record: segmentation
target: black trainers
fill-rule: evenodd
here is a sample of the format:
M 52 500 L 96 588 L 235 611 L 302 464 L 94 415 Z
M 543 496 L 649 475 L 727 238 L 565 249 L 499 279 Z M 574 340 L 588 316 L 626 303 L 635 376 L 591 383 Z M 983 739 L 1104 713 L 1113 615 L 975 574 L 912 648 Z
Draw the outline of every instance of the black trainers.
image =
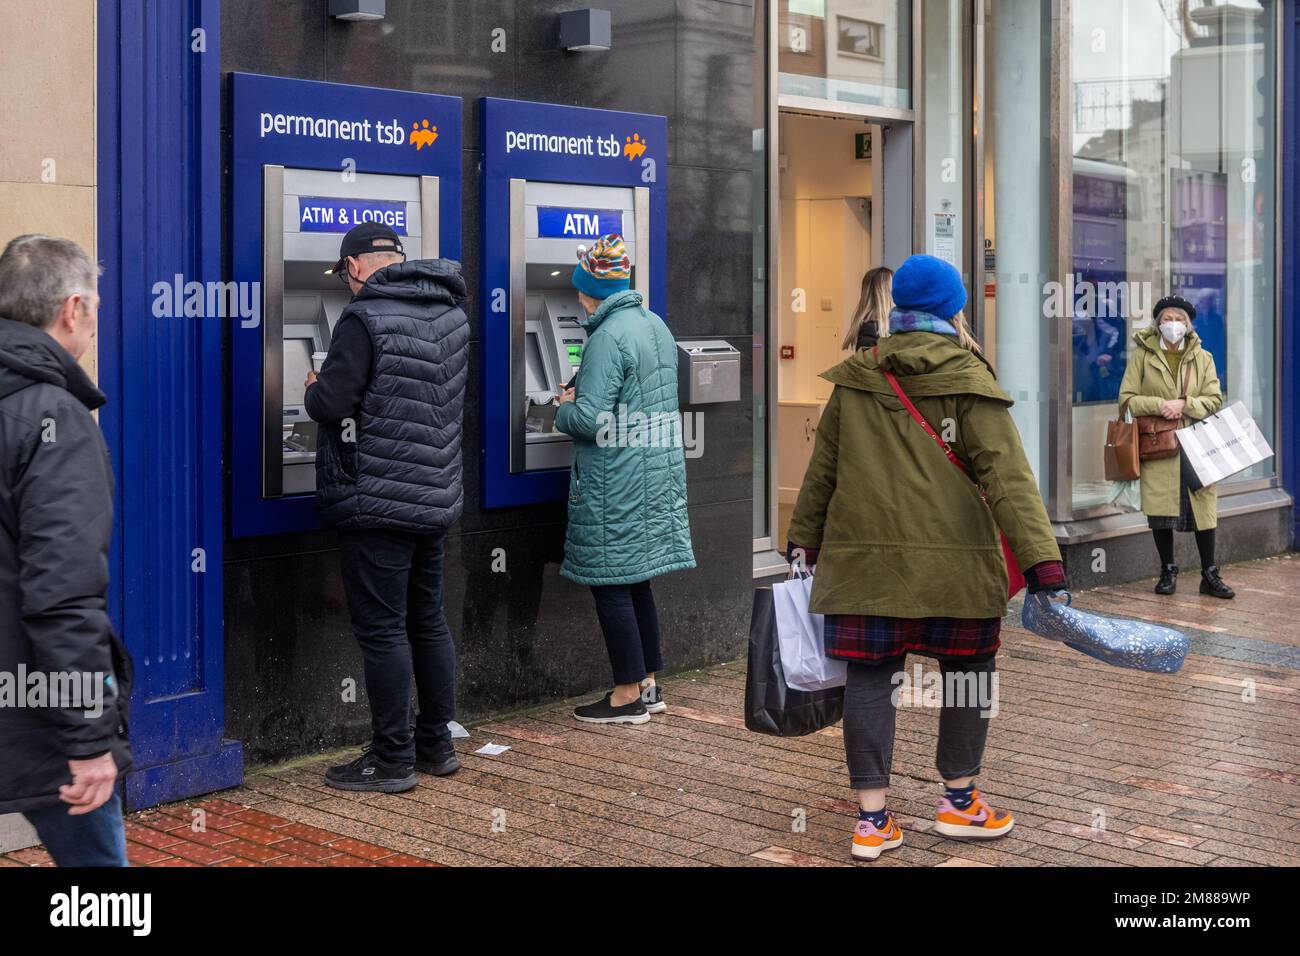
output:
M 667 705 L 664 699 L 657 683 L 642 688 L 641 693 L 641 698 L 649 714 L 657 714 L 667 711 Z
M 1175 593 L 1177 584 L 1177 578 L 1179 571 L 1178 565 L 1163 565 L 1160 576 L 1154 590 L 1156 594 L 1165 595 L 1170 595 Z
M 453 745 L 451 741 L 443 741 L 426 748 L 417 745 L 415 770 L 436 776 L 448 776 L 461 768 Z
M 644 701 L 639 697 L 624 705 L 615 707 L 611 703 L 612 691 L 599 701 L 575 708 L 572 714 L 577 720 L 585 722 L 608 724 L 641 724 L 649 721 L 650 716 Z
M 327 786 L 342 790 L 396 793 L 409 790 L 417 786 L 417 778 L 412 765 L 386 762 L 367 748 L 362 755 L 349 763 L 329 768 L 324 775 Z
M 1218 566 L 1211 566 L 1203 570 L 1199 593 L 1221 599 L 1231 599 L 1235 597 L 1235 592 L 1221 579 Z

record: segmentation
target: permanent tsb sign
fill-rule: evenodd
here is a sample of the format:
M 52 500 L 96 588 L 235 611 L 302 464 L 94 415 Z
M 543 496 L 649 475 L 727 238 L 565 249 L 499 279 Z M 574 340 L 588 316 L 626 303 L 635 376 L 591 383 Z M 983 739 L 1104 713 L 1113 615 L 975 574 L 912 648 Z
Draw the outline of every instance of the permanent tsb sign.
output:
M 499 170 L 520 178 L 563 182 L 637 186 L 662 186 L 667 172 L 667 120 L 662 116 L 491 98 L 482 99 L 482 127 L 485 170 Z
M 440 166 L 461 161 L 461 100 L 457 97 L 237 73 L 232 74 L 232 136 L 238 146 L 256 142 L 258 152 L 276 156 L 279 165 L 358 172 L 440 175 Z

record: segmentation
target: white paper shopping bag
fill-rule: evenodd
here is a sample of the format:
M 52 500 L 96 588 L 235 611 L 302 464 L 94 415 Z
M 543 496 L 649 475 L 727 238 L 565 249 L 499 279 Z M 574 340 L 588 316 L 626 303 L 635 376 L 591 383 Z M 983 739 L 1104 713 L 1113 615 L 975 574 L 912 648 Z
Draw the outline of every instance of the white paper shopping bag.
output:
M 1178 429 L 1175 433 L 1201 488 L 1212 485 L 1244 470 L 1272 456 L 1272 451 L 1242 402 L 1238 401 L 1229 405 L 1213 415 L 1189 427 Z
M 787 686 L 796 691 L 815 691 L 844 686 L 846 682 L 846 663 L 826 658 L 824 647 L 824 617 L 809 612 L 809 603 L 813 582 L 812 575 L 801 575 L 772 586 L 782 667 Z

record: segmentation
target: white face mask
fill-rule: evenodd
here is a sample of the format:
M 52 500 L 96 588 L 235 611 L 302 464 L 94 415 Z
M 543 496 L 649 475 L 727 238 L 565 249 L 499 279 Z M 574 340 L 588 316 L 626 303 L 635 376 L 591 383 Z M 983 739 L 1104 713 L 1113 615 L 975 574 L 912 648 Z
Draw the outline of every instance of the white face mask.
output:
M 1171 321 L 1160 325 L 1160 332 L 1165 341 L 1171 345 L 1178 346 L 1184 338 L 1187 331 L 1185 323 L 1181 321 Z

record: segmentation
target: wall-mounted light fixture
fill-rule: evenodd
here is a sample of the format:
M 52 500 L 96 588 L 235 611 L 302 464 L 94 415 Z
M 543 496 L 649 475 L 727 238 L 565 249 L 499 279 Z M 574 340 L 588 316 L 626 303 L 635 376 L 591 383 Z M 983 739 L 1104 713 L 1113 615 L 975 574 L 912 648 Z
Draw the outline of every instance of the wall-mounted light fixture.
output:
M 610 50 L 612 43 L 612 24 L 610 11 L 606 10 L 589 8 L 564 12 L 560 14 L 559 32 L 559 47 L 572 52 Z
M 334 18 L 342 20 L 358 21 L 367 20 L 381 20 L 385 18 L 385 10 L 386 0 L 329 0 L 329 15 Z

